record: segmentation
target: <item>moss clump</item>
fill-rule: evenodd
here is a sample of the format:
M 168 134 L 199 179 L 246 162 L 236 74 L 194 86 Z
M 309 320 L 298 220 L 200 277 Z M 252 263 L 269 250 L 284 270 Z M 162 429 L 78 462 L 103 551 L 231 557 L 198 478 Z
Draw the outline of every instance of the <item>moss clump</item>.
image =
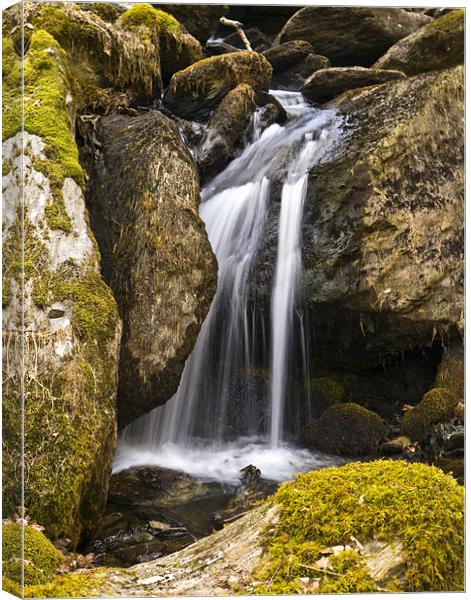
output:
M 8 37 L 4 37 L 2 40 L 2 132 L 3 141 L 11 137 L 21 130 L 22 108 L 22 77 L 21 60 L 14 48 L 13 41 Z
M 88 598 L 100 596 L 107 596 L 112 594 L 111 586 L 107 580 L 107 570 L 103 568 L 98 568 L 88 573 L 81 573 L 64 575 L 56 578 L 48 584 L 29 586 L 24 589 L 24 596 L 27 598 L 64 598 L 75 597 Z
M 458 397 L 447 389 L 438 387 L 427 392 L 417 406 L 407 412 L 402 419 L 401 426 L 404 433 L 414 441 L 421 443 L 426 443 L 432 433 L 433 426 L 451 420 L 454 415 L 456 407 L 459 401 Z
M 379 445 L 386 436 L 386 429 L 381 418 L 375 413 L 355 403 L 347 403 L 330 406 L 318 419 L 310 422 L 306 427 L 303 436 L 306 446 L 314 447 L 329 453 L 345 455 L 364 455 L 376 453 Z
M 58 202 L 51 204 L 46 205 L 45 209 L 45 213 L 46 219 L 50 228 L 54 230 L 61 230 L 69 234 L 72 230 L 72 224 L 70 218 L 67 213 L 62 199 L 62 202 Z
M 21 586 L 16 583 L 7 577 L 3 575 L 2 578 L 2 590 L 15 596 L 22 598 L 23 596 L 22 590 Z
M 149 4 L 144 3 L 135 5 L 119 17 L 119 24 L 127 28 L 146 27 L 152 30 L 156 30 L 157 33 L 164 32 L 178 37 L 181 33 L 181 27 L 178 21 L 172 16 L 159 9 L 155 8 Z
M 47 582 L 52 579 L 57 570 L 63 561 L 63 556 L 41 532 L 34 527 L 26 525 L 24 529 L 24 585 L 33 585 Z M 6 577 L 17 584 L 21 584 L 21 561 L 22 525 L 10 523 L 2 525 L 2 549 L 3 571 Z
M 463 589 L 464 562 L 464 490 L 454 479 L 437 468 L 422 464 L 408 464 L 404 461 L 381 461 L 366 463 L 354 463 L 299 475 L 294 481 L 284 483 L 268 503 L 281 507 L 280 517 L 274 531 L 267 532 L 264 544 L 264 554 L 254 576 L 268 582 L 256 588 L 258 593 L 284 594 L 301 592 L 299 577 L 320 577 L 320 592 L 333 593 L 371 591 L 378 591 L 382 588 L 406 591 L 457 591 Z M 329 560 L 329 571 L 333 571 L 336 575 L 318 569 L 315 562 L 322 557 L 321 548 L 352 543 L 351 535 L 365 545 L 371 540 L 401 544 L 404 564 L 403 577 L 391 582 L 374 582 L 367 571 L 365 557 L 344 552 Z

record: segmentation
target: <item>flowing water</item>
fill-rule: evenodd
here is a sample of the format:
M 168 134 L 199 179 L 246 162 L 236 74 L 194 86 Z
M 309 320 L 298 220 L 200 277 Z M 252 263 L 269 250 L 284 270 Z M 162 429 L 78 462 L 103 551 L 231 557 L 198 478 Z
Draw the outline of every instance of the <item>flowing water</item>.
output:
M 284 439 L 285 402 L 291 375 L 290 358 L 294 342 L 301 349 L 303 378 L 309 379 L 309 335 L 303 312 L 297 304 L 297 293 L 301 269 L 301 235 L 303 210 L 309 170 L 333 154 L 341 134 L 341 121 L 334 111 L 316 109 L 306 104 L 298 92 L 272 92 L 287 110 L 290 119 L 283 127 L 275 123 L 261 132 L 258 118 L 254 119 L 252 141 L 241 154 L 203 190 L 200 212 L 219 266 L 217 291 L 192 353 L 186 363 L 178 391 L 172 399 L 127 427 L 120 439 L 114 465 L 115 472 L 134 465 L 154 464 L 185 471 L 196 476 L 235 482 L 241 468 L 250 463 L 257 465 L 265 476 L 282 481 L 296 471 L 332 463 L 331 458 L 294 447 Z M 265 240 L 275 182 L 282 180 L 276 263 L 270 310 L 256 305 L 250 295 L 250 281 L 261 246 Z M 306 392 L 307 415 L 312 400 Z

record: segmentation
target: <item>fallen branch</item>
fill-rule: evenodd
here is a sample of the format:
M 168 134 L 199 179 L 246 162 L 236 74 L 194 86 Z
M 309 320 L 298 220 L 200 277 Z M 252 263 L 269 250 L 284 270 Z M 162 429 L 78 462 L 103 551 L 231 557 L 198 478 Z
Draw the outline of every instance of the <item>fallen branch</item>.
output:
M 220 17 L 220 23 L 226 26 L 235 28 L 245 46 L 248 51 L 253 51 L 250 43 L 245 33 L 242 28 L 244 26 L 240 22 L 232 20 L 227 19 L 224 17 Z

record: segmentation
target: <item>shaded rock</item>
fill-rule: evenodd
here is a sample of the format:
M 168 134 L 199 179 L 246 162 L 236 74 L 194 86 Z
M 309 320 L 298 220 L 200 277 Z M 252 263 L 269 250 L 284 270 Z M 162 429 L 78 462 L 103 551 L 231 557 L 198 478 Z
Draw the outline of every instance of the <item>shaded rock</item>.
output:
M 283 43 L 293 40 L 304 40 L 310 42 L 317 53 L 327 56 L 334 66 L 353 66 L 357 65 L 369 67 L 392 45 L 430 21 L 430 17 L 396 8 L 381 8 L 365 7 L 361 8 L 345 7 L 320 7 L 310 6 L 303 8 L 293 15 L 282 29 L 279 40 Z
M 275 36 L 282 28 L 286 22 L 299 8 L 292 6 L 270 5 L 260 5 L 256 6 L 252 5 L 239 5 L 229 5 L 229 11 L 225 13 L 226 18 L 238 20 L 243 23 L 244 28 L 256 27 L 268 36 Z
M 209 58 L 200 61 L 174 75 L 164 95 L 164 104 L 173 112 L 179 116 L 189 119 L 205 119 L 221 101 L 228 92 L 242 83 L 250 85 L 256 93 L 268 90 L 272 71 L 270 64 L 259 54 L 255 52 L 238 52 Z
M 348 115 L 347 138 L 341 147 L 337 158 L 311 171 L 306 200 L 303 237 L 304 297 L 315 313 L 314 346 L 323 350 L 324 362 L 367 368 L 383 363 L 379 355 L 407 351 L 412 346 L 431 347 L 436 336 L 443 334 L 450 344 L 459 339 L 463 323 L 463 69 L 458 67 L 452 70 L 422 75 L 365 90 L 350 90 L 331 104 L 342 115 Z
M 390 440 L 384 442 L 381 448 L 381 452 L 386 455 L 394 455 L 406 453 L 413 443 L 408 437 L 404 436 L 400 436 Z
M 224 42 L 219 41 L 217 42 L 208 42 L 204 48 L 205 54 L 208 57 L 231 53 L 240 51 L 237 47 L 231 45 Z
M 177 389 L 185 361 L 192 349 L 200 327 L 207 313 L 215 290 L 217 269 L 204 226 L 198 215 L 199 185 L 196 166 L 174 123 L 157 111 L 150 111 L 139 117 L 106 117 L 100 120 L 96 129 L 97 138 L 102 145 L 102 152 L 95 166 L 89 197 L 92 222 L 102 254 L 102 270 L 116 296 L 124 324 L 121 350 L 118 401 L 118 422 L 121 427 L 168 400 Z
M 381 418 L 377 414 L 354 403 L 332 405 L 323 413 L 319 419 L 309 422 L 304 431 L 303 441 L 306 446 L 317 448 L 328 453 L 344 455 L 360 455 L 375 454 L 386 435 L 386 429 Z
M 233 158 L 238 147 L 240 147 L 249 125 L 251 117 L 256 107 L 254 90 L 248 84 L 241 84 L 229 92 L 214 111 L 208 123 L 208 132 L 205 140 L 197 154 L 197 160 L 203 180 L 217 173 Z
M 263 55 L 273 67 L 273 73 L 277 74 L 284 71 L 305 59 L 310 54 L 314 54 L 315 51 L 312 45 L 308 42 L 301 40 L 296 40 L 275 46 L 263 52 Z
M 206 42 L 219 24 L 219 20 L 227 11 L 227 7 L 223 5 L 218 5 L 188 4 L 184 5 L 180 4 L 159 4 L 156 6 L 174 17 L 189 31 L 189 33 L 193 36 L 202 44 Z
M 404 433 L 412 440 L 424 444 L 429 440 L 433 433 L 433 427 L 439 424 L 448 422 L 453 418 L 455 410 L 459 400 L 457 396 L 453 394 L 445 388 L 433 388 L 426 393 L 418 405 L 406 412 L 402 420 L 401 426 Z
M 259 29 L 254 27 L 249 28 L 244 28 L 244 32 L 249 40 L 251 46 L 254 51 L 260 51 L 260 47 L 270 47 L 270 41 Z M 224 42 L 230 45 L 234 46 L 238 49 L 246 50 L 245 45 L 240 36 L 237 32 L 234 32 L 224 38 Z
M 307 78 L 320 69 L 325 69 L 331 67 L 329 59 L 323 56 L 315 54 L 309 54 L 305 59 L 284 71 L 273 76 L 272 81 L 272 88 L 293 91 L 300 91 Z
M 374 68 L 383 69 L 398 69 L 409 75 L 415 75 L 420 73 L 453 67 L 464 63 L 464 10 L 456 10 L 442 16 L 421 28 L 395 44 L 374 64 Z
M 306 80 L 301 89 L 302 94 L 311 101 L 318 103 L 325 103 L 346 91 L 352 89 L 385 83 L 399 79 L 404 79 L 406 76 L 401 71 L 368 69 L 361 67 L 339 67 L 318 70 Z
M 3 41 L 4 98 L 3 127 L 3 329 L 4 381 L 3 385 L 4 515 L 8 516 L 24 503 L 32 520 L 42 525 L 49 538 L 69 537 L 74 548 L 81 536 L 91 530 L 102 513 L 106 499 L 109 473 L 116 437 L 116 401 L 118 351 L 121 328 L 116 302 L 100 274 L 99 255 L 89 224 L 83 191 L 84 178 L 73 133 L 74 111 L 67 98 L 72 88 L 66 56 L 55 39 L 46 31 L 34 29 L 24 61 L 26 76 L 24 94 L 17 94 L 17 85 L 21 80 L 21 63 L 8 36 Z M 17 110 L 24 104 L 24 132 Z M 24 472 L 24 499 L 21 493 Z M 25 435 L 22 439 L 22 415 Z
M 464 397 L 464 349 L 462 343 L 458 341 L 451 346 L 444 348 L 443 351 L 440 364 L 438 366 L 436 374 L 435 383 L 436 387 L 446 388 L 461 399 Z

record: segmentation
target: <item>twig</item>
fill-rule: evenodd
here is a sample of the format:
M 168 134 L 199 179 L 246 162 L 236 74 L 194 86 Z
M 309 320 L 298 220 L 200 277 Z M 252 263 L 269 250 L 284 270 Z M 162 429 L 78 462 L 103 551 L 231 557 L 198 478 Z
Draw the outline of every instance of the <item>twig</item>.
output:
M 336 576 L 340 576 L 340 574 L 328 569 L 324 569 L 311 566 L 300 563 L 299 562 L 299 566 L 319 572 Z
M 272 584 L 274 579 L 281 567 L 283 563 L 284 558 L 282 557 L 277 567 L 272 575 L 270 579 L 267 587 L 267 591 L 269 590 Z

